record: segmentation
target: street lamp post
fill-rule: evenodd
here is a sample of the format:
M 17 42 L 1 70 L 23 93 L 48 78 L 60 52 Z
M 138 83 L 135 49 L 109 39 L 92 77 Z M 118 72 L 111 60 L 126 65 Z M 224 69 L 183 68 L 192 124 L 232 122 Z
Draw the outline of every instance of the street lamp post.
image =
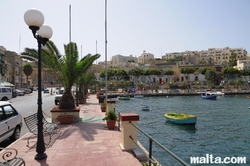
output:
M 35 157 L 36 160 L 41 160 L 47 158 L 47 156 L 45 152 L 45 147 L 43 133 L 43 123 L 42 118 L 43 120 L 42 106 L 41 87 L 41 48 L 43 44 L 43 47 L 52 35 L 52 30 L 49 26 L 45 25 L 43 25 L 44 21 L 44 17 L 42 13 L 39 11 L 35 9 L 31 9 L 27 11 L 26 11 L 24 15 L 24 20 L 31 30 L 35 39 L 37 40 L 38 46 L 38 97 L 37 102 L 38 108 L 37 113 L 38 125 L 37 123 L 38 129 L 37 142 L 36 151 L 37 153 Z

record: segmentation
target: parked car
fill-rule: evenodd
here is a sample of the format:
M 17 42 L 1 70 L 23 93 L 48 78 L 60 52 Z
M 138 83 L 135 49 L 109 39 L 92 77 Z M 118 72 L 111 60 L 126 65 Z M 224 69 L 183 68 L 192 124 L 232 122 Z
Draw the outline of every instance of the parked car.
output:
M 44 93 L 49 93 L 49 89 L 44 89 Z
M 12 99 L 13 95 L 12 92 L 12 88 L 8 87 L 0 87 L 0 100 L 5 101 Z
M 65 92 L 64 88 L 62 88 L 56 93 L 55 100 L 55 105 L 58 105 L 62 97 L 62 96 L 64 93 Z
M 22 117 L 20 113 L 12 106 L 10 102 L 6 101 L 0 101 L 0 142 L 2 142 L 7 139 L 10 138 L 11 141 L 15 141 L 15 140 L 19 139 L 21 131 L 22 125 Z
M 26 92 L 24 93 L 28 94 L 32 92 L 31 89 L 27 88 L 23 90 Z
M 17 93 L 15 88 L 14 90 L 12 87 L 12 98 L 13 98 L 17 97 Z
M 18 89 L 16 89 L 16 95 L 19 96 L 24 96 L 25 94 L 26 93 L 22 90 Z

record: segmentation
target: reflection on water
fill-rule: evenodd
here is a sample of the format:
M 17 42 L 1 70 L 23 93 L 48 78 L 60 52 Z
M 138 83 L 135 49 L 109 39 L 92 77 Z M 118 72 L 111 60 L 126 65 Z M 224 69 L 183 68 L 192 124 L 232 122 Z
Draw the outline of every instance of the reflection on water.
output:
M 167 121 L 166 120 L 165 125 L 167 125 L 167 127 L 171 128 L 178 131 L 179 130 L 183 130 L 185 132 L 191 133 L 195 133 L 196 129 L 196 126 L 194 125 L 187 125 L 175 124 L 171 122 Z
M 165 98 L 167 97 L 147 97 L 140 99 L 132 99 L 129 101 L 117 101 L 115 106 L 118 111 L 123 112 L 134 112 L 139 114 L 140 118 L 138 125 L 143 131 L 147 133 L 164 146 L 170 150 L 179 157 L 188 163 L 191 156 L 203 157 L 206 154 L 212 154 L 215 156 L 223 157 L 230 156 L 247 156 L 247 162 L 250 163 L 249 151 L 250 147 L 250 124 L 249 120 L 250 116 L 250 112 L 249 108 L 250 104 L 250 100 L 244 95 L 235 95 L 231 96 L 219 97 L 216 101 L 204 100 L 199 96 L 176 96 Z M 197 115 L 197 122 L 195 126 L 174 124 L 167 121 L 163 115 L 167 112 L 173 112 L 194 114 Z M 153 145 L 153 156 L 160 160 L 162 165 L 178 165 L 175 160 L 155 145 Z M 149 146 L 148 138 L 139 132 L 138 135 L 138 139 L 147 150 Z M 142 111 L 139 103 L 144 103 L 151 106 L 152 111 Z

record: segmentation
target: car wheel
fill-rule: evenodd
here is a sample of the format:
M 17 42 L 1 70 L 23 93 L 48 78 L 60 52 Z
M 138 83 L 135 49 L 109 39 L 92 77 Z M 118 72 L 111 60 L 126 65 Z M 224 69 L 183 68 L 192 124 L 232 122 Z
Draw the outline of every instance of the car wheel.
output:
M 2 100 L 3 101 L 7 101 L 9 99 L 7 97 L 3 97 Z
M 20 127 L 17 126 L 14 131 L 14 132 L 10 138 L 11 142 L 13 142 L 20 138 Z

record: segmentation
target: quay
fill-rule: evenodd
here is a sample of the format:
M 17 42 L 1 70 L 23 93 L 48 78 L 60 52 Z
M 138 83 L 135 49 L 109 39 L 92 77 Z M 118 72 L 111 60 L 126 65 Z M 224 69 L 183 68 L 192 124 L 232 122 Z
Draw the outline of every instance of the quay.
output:
M 142 165 L 132 152 L 127 151 L 123 151 L 120 146 L 121 140 L 121 133 L 117 129 L 113 130 L 108 130 L 106 122 L 101 119 L 105 116 L 105 112 L 101 112 L 100 107 L 95 95 L 89 95 L 88 99 L 86 104 L 80 106 L 80 121 L 69 125 L 62 125 L 59 133 L 53 135 L 51 140 L 49 144 L 45 146 L 46 150 L 47 158 L 43 160 L 35 160 L 34 158 L 36 154 L 36 146 L 37 136 L 28 133 L 16 141 L 11 144 L 5 148 L 15 148 L 18 152 L 17 157 L 20 157 L 24 159 L 27 166 L 74 166 L 126 166 L 131 165 L 136 166 L 140 166 Z M 29 147 L 27 147 L 27 139 L 31 136 L 29 143 Z M 48 139 L 44 134 L 44 140 Z M 1 156 L 4 151 L 1 151 Z

